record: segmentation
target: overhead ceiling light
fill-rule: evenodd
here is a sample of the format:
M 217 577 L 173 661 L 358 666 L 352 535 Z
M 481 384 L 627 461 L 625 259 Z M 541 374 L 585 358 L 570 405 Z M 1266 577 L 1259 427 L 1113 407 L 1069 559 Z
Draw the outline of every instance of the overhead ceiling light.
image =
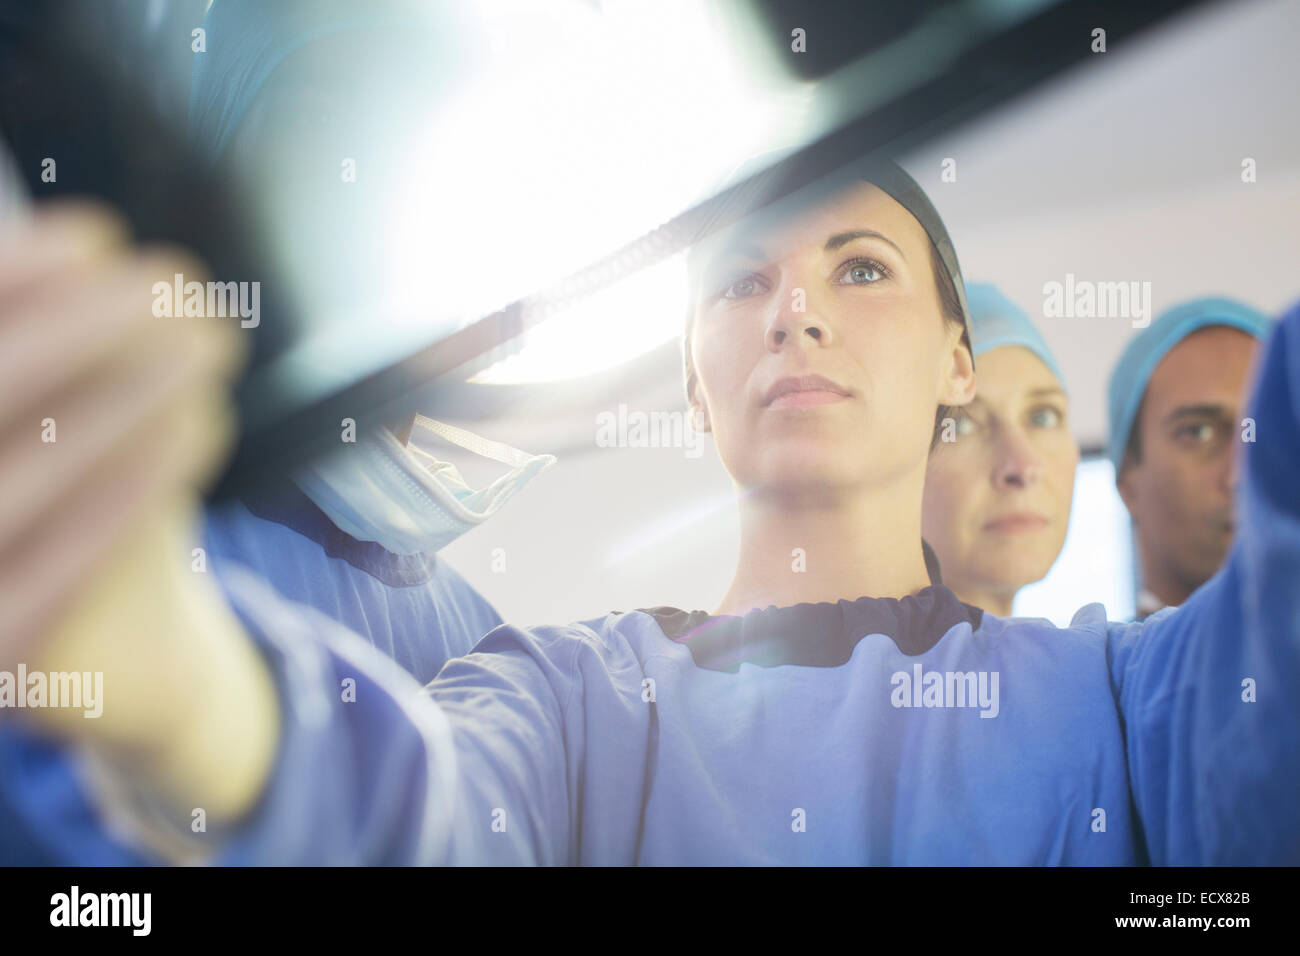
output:
M 576 303 L 522 335 L 520 351 L 492 365 L 470 381 L 487 384 L 513 384 L 562 380 L 589 375 L 622 364 L 681 334 L 685 323 L 687 304 L 685 260 L 678 256 L 640 271 Z
M 781 70 L 751 62 L 767 44 L 734 33 L 754 27 L 694 0 L 592 5 L 476 7 L 488 19 L 509 10 L 492 57 L 439 108 L 397 175 L 392 221 L 403 225 L 385 242 L 391 250 L 383 286 L 392 296 L 386 315 L 409 318 L 414 334 L 466 324 L 551 285 L 658 226 L 713 193 L 741 162 L 775 142 L 799 138 L 810 99 L 810 87 Z M 520 350 L 475 378 L 483 382 L 554 381 L 614 367 L 678 334 L 684 320 L 683 263 L 646 263 L 628 279 L 568 306 L 507 347 Z M 402 337 L 401 318 L 391 318 L 383 331 L 395 340 Z

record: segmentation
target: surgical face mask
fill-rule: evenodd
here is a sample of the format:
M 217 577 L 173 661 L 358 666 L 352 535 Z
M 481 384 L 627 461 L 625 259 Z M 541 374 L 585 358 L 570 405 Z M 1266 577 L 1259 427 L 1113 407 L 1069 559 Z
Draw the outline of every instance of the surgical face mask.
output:
M 553 455 L 533 455 L 423 416 L 416 416 L 409 445 L 404 446 L 385 428 L 316 462 L 294 475 L 295 482 L 338 528 L 360 541 L 373 541 L 396 555 L 437 551 L 494 514 L 533 477 L 556 461 Z M 507 466 L 511 469 L 484 488 L 471 489 L 454 465 L 419 447 L 433 436 Z

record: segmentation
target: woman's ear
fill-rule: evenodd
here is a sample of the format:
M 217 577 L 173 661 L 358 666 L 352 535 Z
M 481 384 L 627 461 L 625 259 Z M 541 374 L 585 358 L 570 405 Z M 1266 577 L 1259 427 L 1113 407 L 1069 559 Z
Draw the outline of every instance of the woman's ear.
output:
M 711 428 L 708 419 L 707 411 L 701 406 L 692 404 L 691 409 L 691 424 L 694 431 L 701 433 L 710 432 Z
M 690 402 L 690 426 L 698 432 L 708 432 L 712 431 L 708 422 L 708 406 L 699 391 L 699 376 L 695 374 L 695 363 L 690 360 L 690 321 L 686 325 L 686 335 L 682 342 L 682 347 L 685 351 L 684 370 L 686 377 L 686 402 Z
M 972 401 L 976 392 L 976 380 L 972 353 L 963 330 L 956 338 L 951 347 L 950 358 L 946 365 L 938 399 L 939 404 L 953 406 L 962 406 Z
M 711 431 L 708 415 L 707 406 L 699 395 L 698 378 L 689 362 L 687 368 L 686 388 L 690 409 L 691 425 L 694 431 L 702 433 Z

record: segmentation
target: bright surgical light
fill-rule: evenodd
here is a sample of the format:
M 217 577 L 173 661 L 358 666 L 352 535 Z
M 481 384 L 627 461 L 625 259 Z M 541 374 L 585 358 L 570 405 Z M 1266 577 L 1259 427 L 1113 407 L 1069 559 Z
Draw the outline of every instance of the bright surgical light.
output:
M 679 256 L 640 271 L 601 291 L 583 299 L 523 335 L 523 348 L 472 378 L 474 382 L 493 384 L 552 381 L 589 375 L 635 358 L 681 333 L 686 319 L 686 273 L 684 257 Z
M 693 0 L 631 1 L 605 4 L 485 4 L 475 8 L 493 39 L 490 62 L 476 64 L 471 78 L 430 114 L 427 135 L 400 171 L 392 221 L 402 225 L 391 239 L 390 313 L 414 329 L 463 325 L 546 288 L 660 225 L 712 192 L 748 156 L 799 136 L 809 92 L 799 83 L 772 79 L 780 70 L 757 70 L 752 59 L 765 45 L 746 33 L 745 23 L 716 16 L 720 8 Z M 562 309 L 519 341 L 522 350 L 480 374 L 477 381 L 516 382 L 563 379 L 614 367 L 679 333 L 684 320 L 683 264 L 677 261 L 649 266 L 622 282 Z M 403 334 L 389 322 L 386 333 Z

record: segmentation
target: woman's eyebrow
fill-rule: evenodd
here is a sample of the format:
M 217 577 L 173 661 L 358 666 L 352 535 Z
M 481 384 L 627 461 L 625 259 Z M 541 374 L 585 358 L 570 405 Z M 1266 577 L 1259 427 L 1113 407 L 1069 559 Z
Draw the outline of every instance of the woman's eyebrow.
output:
M 846 244 L 860 238 L 873 238 L 881 240 L 892 246 L 906 262 L 906 256 L 898 245 L 882 234 L 873 230 L 852 230 L 851 231 L 837 234 L 830 237 L 825 244 L 825 252 L 833 252 Z
M 1033 398 L 1037 398 L 1055 396 L 1065 397 L 1065 391 L 1058 387 L 1044 387 L 1033 389 L 1028 392 L 1028 397 Z
M 731 259 L 742 258 L 754 261 L 765 261 L 765 253 L 757 243 L 748 237 L 741 236 L 735 238 L 724 245 L 710 258 L 710 265 L 715 265 L 719 262 Z

